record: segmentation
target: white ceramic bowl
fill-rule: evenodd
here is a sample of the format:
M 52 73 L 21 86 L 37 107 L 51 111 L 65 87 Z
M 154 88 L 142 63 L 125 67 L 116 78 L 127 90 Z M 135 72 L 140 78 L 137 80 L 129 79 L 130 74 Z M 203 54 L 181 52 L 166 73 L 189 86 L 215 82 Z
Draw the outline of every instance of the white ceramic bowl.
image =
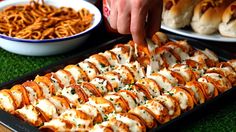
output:
M 45 3 L 57 7 L 70 7 L 76 10 L 83 8 L 89 9 L 90 13 L 94 14 L 94 20 L 91 27 L 84 31 L 75 35 L 64 38 L 53 39 L 43 40 L 32 40 L 15 38 L 0 34 L 0 47 L 10 52 L 23 55 L 32 56 L 45 56 L 58 54 L 66 52 L 70 50 L 74 49 L 82 44 L 86 41 L 90 34 L 93 29 L 98 26 L 101 21 L 101 14 L 97 7 L 90 3 L 83 0 L 45 0 Z M 30 0 L 5 0 L 7 1 L 0 2 L 0 10 L 11 5 L 28 4 Z

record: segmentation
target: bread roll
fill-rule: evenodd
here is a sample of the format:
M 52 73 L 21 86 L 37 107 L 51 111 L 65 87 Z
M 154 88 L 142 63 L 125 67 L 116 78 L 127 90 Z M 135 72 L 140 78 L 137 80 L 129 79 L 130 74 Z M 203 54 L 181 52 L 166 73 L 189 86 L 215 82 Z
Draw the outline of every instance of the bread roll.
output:
M 230 4 L 224 12 L 222 18 L 222 22 L 219 26 L 219 31 L 221 35 L 228 37 L 236 37 L 236 1 L 234 1 L 234 2 Z
M 164 0 L 163 3 L 163 12 L 162 17 L 164 25 L 168 26 L 172 28 L 181 28 L 186 26 L 190 24 L 193 12 L 194 5 L 195 6 L 198 2 L 200 0 Z
M 194 7 L 194 12 L 192 20 L 191 25 L 194 31 L 201 34 L 212 34 L 218 30 L 218 27 L 221 21 L 223 13 L 227 6 L 230 2 L 232 0 L 204 0 L 200 2 L 199 2 L 195 8 Z

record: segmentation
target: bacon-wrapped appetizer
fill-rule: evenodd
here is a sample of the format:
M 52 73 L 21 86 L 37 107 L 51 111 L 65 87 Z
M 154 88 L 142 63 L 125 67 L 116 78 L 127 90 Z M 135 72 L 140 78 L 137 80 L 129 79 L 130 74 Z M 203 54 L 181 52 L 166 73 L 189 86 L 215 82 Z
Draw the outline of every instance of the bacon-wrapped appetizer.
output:
M 151 110 L 150 110 L 147 108 L 141 105 L 142 106 L 135 107 L 135 108 L 130 110 L 129 113 L 133 114 L 141 119 L 146 124 L 144 125 L 148 127 L 146 128 L 152 128 L 156 126 L 157 126 L 157 124 L 156 120 L 151 113 L 152 113 Z
M 94 85 L 96 88 L 96 90 L 97 88 L 102 95 L 103 95 L 109 92 L 113 92 L 114 90 L 111 84 L 107 79 L 102 76 L 96 76 L 95 78 L 90 81 L 90 83 Z
M 231 88 L 232 88 L 232 86 L 229 80 L 225 77 L 217 73 L 207 73 L 203 75 L 203 79 L 204 78 L 208 81 L 212 83 L 217 89 L 220 93 L 222 93 L 226 91 Z
M 83 103 L 87 102 L 88 101 L 88 97 L 83 90 L 79 85 L 73 85 L 66 87 L 62 89 L 63 90 L 57 92 L 57 96 L 58 95 L 65 97 L 70 103 L 71 107 L 75 107 L 80 104 Z
M 113 104 L 108 100 L 102 97 L 90 97 L 88 102 L 85 104 L 89 104 L 96 107 L 102 116 L 104 122 L 105 119 L 105 121 L 108 120 L 108 114 L 110 114 L 114 112 L 115 110 L 115 108 Z
M 83 61 L 77 64 L 83 69 L 83 71 L 88 75 L 86 76 L 90 79 L 88 80 L 91 80 L 97 75 L 101 73 L 99 71 L 93 63 L 87 61 Z
M 113 91 L 118 91 L 123 85 L 124 87 L 124 85 L 122 81 L 121 76 L 120 74 L 116 72 L 110 71 L 111 72 L 107 72 L 103 74 L 103 77 L 107 79 L 110 84 L 111 84 L 113 89 L 115 90 Z
M 123 98 L 127 103 L 129 108 L 127 109 L 132 109 L 139 105 L 137 99 L 138 101 L 138 96 L 134 93 L 129 90 L 119 90 L 118 93 L 119 95 L 123 97 Z
M 102 122 L 104 123 L 97 124 L 89 131 L 92 132 L 99 132 L 97 131 L 102 132 L 111 132 L 115 131 L 113 130 L 111 125 L 108 124 L 108 122 Z
M 64 120 L 66 120 L 73 124 L 74 124 L 74 128 L 73 128 L 69 131 L 86 131 L 90 130 L 93 126 L 93 120 L 89 115 L 82 111 L 74 109 L 71 109 L 67 110 L 58 117 Z
M 199 84 L 200 82 L 202 86 L 202 90 L 204 94 L 206 100 L 208 100 L 218 95 L 218 91 L 216 87 L 209 81 L 205 78 L 199 78 L 198 80 Z
M 133 84 L 135 81 L 134 75 L 133 74 L 127 66 L 123 65 L 120 66 L 113 71 L 120 74 L 119 75 L 121 76 L 121 82 L 124 84 Z
M 106 58 L 108 61 L 110 65 L 110 69 L 113 70 L 114 70 L 114 69 L 119 63 L 118 59 L 115 53 L 111 51 L 108 50 L 103 53 L 98 53 L 101 55 L 105 57 L 106 57 Z
M 128 112 L 129 108 L 129 107 L 125 99 L 120 95 L 116 93 L 109 93 L 103 97 L 105 98 L 105 99 L 110 101 L 113 105 L 115 108 L 115 112 L 117 113 L 121 112 L 123 113 Z
M 187 88 L 191 89 L 193 91 L 195 100 L 196 100 L 196 104 L 201 104 L 205 102 L 205 97 L 203 92 L 202 91 L 203 88 L 202 87 L 204 86 L 200 85 L 202 84 L 196 81 L 189 81 L 191 82 L 187 82 L 185 86 Z
M 192 80 L 195 80 L 196 78 L 196 77 L 193 72 L 192 70 L 188 65 L 184 64 L 176 64 L 171 68 L 170 69 L 170 70 L 175 72 L 179 74 L 183 77 L 184 81 L 184 82 L 188 82 Z
M 150 110 L 150 111 L 152 115 L 158 122 L 158 123 L 163 124 L 167 122 L 171 119 L 169 113 L 168 114 L 168 109 L 161 103 L 159 103 L 161 102 L 154 99 L 150 100 L 149 100 L 145 103 L 147 104 L 141 105 L 143 106 Z
M 128 90 L 134 94 L 135 94 L 137 98 L 135 98 L 137 103 L 140 105 L 143 104 L 145 104 L 146 100 L 150 99 L 152 98 L 149 92 L 146 87 L 143 86 L 138 84 L 133 84 L 135 85 L 127 85 L 121 89 L 124 90 Z
M 140 62 L 139 64 L 136 60 L 135 62 L 125 64 L 125 66 L 127 66 L 130 70 L 134 76 L 135 81 L 136 81 L 144 77 L 145 77 L 145 73 L 144 69 L 140 64 Z
M 128 126 L 128 130 L 131 132 L 146 132 L 146 130 L 145 123 L 136 116 L 130 113 L 118 113 L 120 114 L 115 114 L 110 117 L 111 122 L 113 118 L 114 119 L 120 121 Z
M 56 109 L 56 111 L 58 112 L 58 116 L 59 115 L 65 111 L 66 110 L 71 108 L 69 103 L 67 99 L 65 97 L 61 96 L 53 96 L 47 99 L 49 100 L 49 101 L 55 105 Z
M 127 44 L 128 45 L 121 44 L 117 44 L 114 48 L 109 51 L 111 51 L 116 54 L 117 58 L 119 62 L 119 64 L 125 64 L 131 62 L 131 60 L 133 56 L 133 50 L 132 46 L 131 46 Z
M 15 113 L 15 115 L 25 121 L 34 126 L 42 126 L 45 120 L 44 119 L 44 118 L 40 112 L 32 105 L 25 105 L 25 106 L 21 108 L 16 110 Z
M 48 78 L 49 79 L 51 83 L 50 84 L 50 88 L 54 95 L 58 92 L 57 91 L 61 90 L 63 87 L 63 86 L 59 79 L 55 74 L 56 73 L 51 73 L 53 72 L 49 73 L 44 76 L 45 78 L 44 79 Z
M 189 110 L 193 109 L 194 105 L 194 101 L 192 96 L 194 96 L 194 93 L 190 94 L 188 90 L 187 92 L 187 88 L 186 91 L 184 87 L 174 87 L 173 89 L 166 93 L 166 94 L 170 94 L 171 95 L 178 101 L 180 108 L 182 112 L 185 112 Z
M 162 92 L 171 90 L 172 88 L 172 84 L 169 79 L 168 79 L 164 76 L 158 73 L 154 73 L 148 76 L 148 78 L 150 78 L 156 81 L 156 82 L 159 86 L 161 88 Z
M 48 100 L 46 99 L 38 99 L 36 104 L 34 105 L 37 109 L 42 115 L 45 121 L 49 121 L 53 118 L 59 117 L 58 116 L 57 110 L 55 105 Z
M 76 65 L 68 65 L 63 69 L 65 70 L 69 72 L 70 72 L 74 79 L 77 84 L 79 84 L 84 81 L 88 81 L 89 80 L 86 73 L 82 70 L 83 69 Z
M 43 93 L 42 93 L 45 98 L 48 98 L 55 94 L 56 94 L 56 92 L 54 88 L 53 84 L 48 77 L 42 76 L 36 76 L 34 80 L 39 86 L 42 90 Z
M 180 115 L 181 113 L 181 111 L 178 101 L 170 95 L 166 94 L 162 94 L 164 95 L 159 96 L 153 99 L 158 101 L 165 106 L 168 110 L 168 114 L 170 115 L 171 119 L 172 119 Z
M 75 126 L 74 124 L 66 120 L 59 118 L 55 118 L 48 122 L 45 122 L 44 125 L 39 128 L 40 131 L 54 132 L 57 131 L 72 131 Z
M 218 64 L 217 63 L 217 67 L 213 67 L 206 70 L 206 73 L 217 73 L 225 77 L 230 81 L 233 86 L 236 86 L 236 73 L 231 65 L 225 62 L 222 62 Z
M 73 77 L 70 72 L 69 72 L 65 70 L 59 69 L 61 70 L 59 70 L 55 72 L 55 77 L 56 75 L 59 80 L 60 80 L 59 83 L 61 83 L 62 88 L 66 87 L 70 85 L 72 85 L 76 83 Z
M 10 90 L 13 97 L 15 101 L 16 107 L 16 108 L 20 108 L 24 106 L 25 105 L 29 105 L 30 103 L 28 96 L 28 94 L 24 87 L 22 85 L 18 84 L 16 85 L 14 85 Z
M 102 95 L 102 93 L 96 88 L 97 87 L 92 84 L 88 82 L 82 82 L 80 86 L 88 97 L 94 96 L 99 97 L 103 96 Z
M 101 114 L 95 106 L 88 104 L 82 104 L 76 107 L 78 108 L 75 109 L 82 111 L 90 116 L 93 120 L 94 124 L 99 123 L 100 123 L 104 120 L 103 119 Z
M 14 114 L 16 109 L 17 109 L 17 105 L 16 104 L 13 96 L 10 90 L 6 89 L 4 89 L 0 91 L 0 108 L 3 110 L 12 114 Z
M 102 55 L 98 54 L 95 54 L 89 57 L 90 58 L 83 60 L 86 61 L 87 61 L 93 64 L 94 64 L 101 74 L 105 72 L 110 71 L 110 66 L 109 68 L 110 64 L 108 60 L 107 59 L 107 58 Z
M 146 87 L 150 94 L 153 98 L 159 96 L 161 93 L 161 87 L 157 84 L 155 80 L 148 78 L 144 78 L 139 80 L 135 83 L 141 85 L 143 85 L 145 87 Z
M 233 59 L 226 62 L 229 63 L 234 69 L 235 72 L 236 70 L 236 59 Z
M 41 89 L 37 83 L 33 81 L 27 81 L 22 84 L 22 85 L 25 89 L 27 91 L 29 100 L 31 104 L 34 104 L 36 100 L 44 96 L 43 95 L 43 94 Z

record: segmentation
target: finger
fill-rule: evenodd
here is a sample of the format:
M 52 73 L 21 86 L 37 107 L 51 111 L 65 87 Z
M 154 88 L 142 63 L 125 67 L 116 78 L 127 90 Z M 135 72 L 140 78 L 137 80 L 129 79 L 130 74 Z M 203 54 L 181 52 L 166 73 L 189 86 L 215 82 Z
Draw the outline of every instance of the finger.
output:
M 162 0 L 157 0 L 157 2 L 153 3 L 148 13 L 147 29 L 147 33 L 148 37 L 152 37 L 154 33 L 155 34 L 158 30 L 159 31 L 161 23 L 162 6 Z
M 134 42 L 138 44 L 145 44 L 145 41 L 144 40 L 146 35 L 145 32 L 145 23 L 147 12 L 147 7 L 143 6 L 141 0 L 134 1 L 137 2 L 132 4 L 131 15 L 131 25 L 130 29 Z
M 124 34 L 130 34 L 130 30 L 131 14 L 131 6 L 130 1 L 124 0 L 119 0 L 118 7 L 118 12 L 117 25 L 117 29 L 119 33 Z
M 112 0 L 110 1 L 111 3 L 111 8 L 110 21 L 110 25 L 112 29 L 117 30 L 117 22 L 118 12 L 117 5 L 118 1 L 117 3 L 118 0 Z

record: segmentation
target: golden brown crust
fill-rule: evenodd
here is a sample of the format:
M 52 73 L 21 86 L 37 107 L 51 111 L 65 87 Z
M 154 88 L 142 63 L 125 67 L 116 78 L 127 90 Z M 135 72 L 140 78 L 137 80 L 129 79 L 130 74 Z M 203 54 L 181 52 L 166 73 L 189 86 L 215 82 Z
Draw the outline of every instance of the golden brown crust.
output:
M 89 91 L 93 93 L 93 95 L 97 97 L 101 97 L 102 95 L 98 89 L 92 84 L 88 82 L 82 82 L 81 86 L 88 89 Z

